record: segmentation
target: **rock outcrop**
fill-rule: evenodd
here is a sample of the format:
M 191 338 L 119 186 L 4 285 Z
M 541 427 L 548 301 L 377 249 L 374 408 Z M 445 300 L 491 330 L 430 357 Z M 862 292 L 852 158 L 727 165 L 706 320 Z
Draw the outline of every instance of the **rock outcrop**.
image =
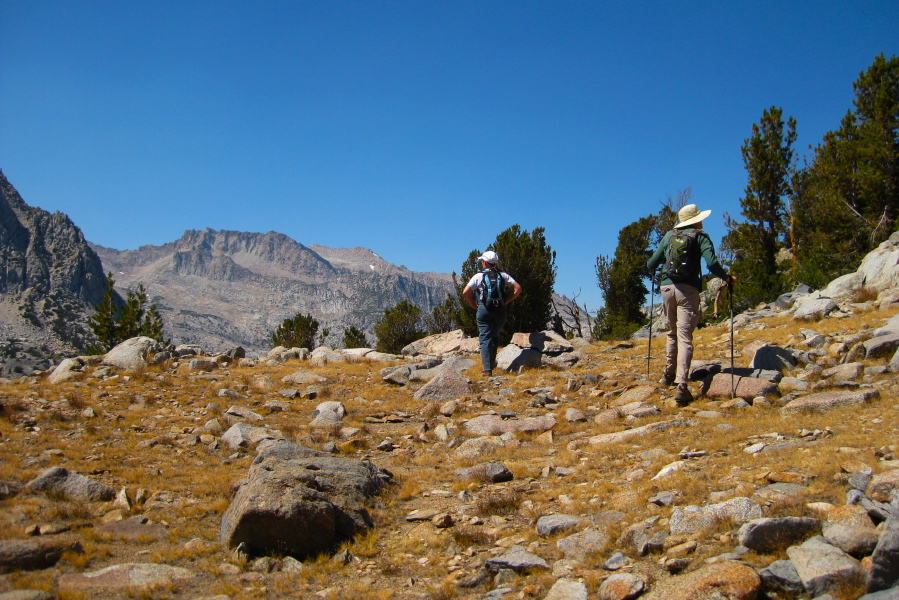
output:
M 105 288 L 105 278 L 100 260 L 85 240 L 80 230 L 65 214 L 58 212 L 52 214 L 40 208 L 28 206 L 0 170 L 0 337 L 8 341 L 0 346 L 0 374 L 29 373 L 36 368 L 47 369 L 46 359 L 54 355 L 72 353 L 82 348 L 94 338 L 85 324 L 92 305 L 100 301 Z

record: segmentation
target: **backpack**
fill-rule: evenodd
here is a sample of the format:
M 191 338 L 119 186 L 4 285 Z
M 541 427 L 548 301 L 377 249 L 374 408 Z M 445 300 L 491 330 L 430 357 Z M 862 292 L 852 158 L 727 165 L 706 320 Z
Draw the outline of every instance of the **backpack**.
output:
M 669 242 L 667 259 L 663 267 L 664 272 L 674 283 L 684 283 L 695 277 L 700 267 L 700 260 L 698 244 L 696 237 L 700 233 L 696 229 L 686 230 L 673 229 Z
M 492 269 L 483 271 L 483 278 L 484 284 L 481 295 L 481 303 L 489 310 L 495 310 L 505 305 L 504 300 L 504 282 L 500 272 Z

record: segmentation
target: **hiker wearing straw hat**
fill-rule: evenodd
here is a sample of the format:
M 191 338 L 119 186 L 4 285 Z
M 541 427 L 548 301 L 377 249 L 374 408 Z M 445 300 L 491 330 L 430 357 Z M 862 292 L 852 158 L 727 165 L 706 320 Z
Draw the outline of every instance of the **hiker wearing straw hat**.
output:
M 701 258 L 705 260 L 709 272 L 731 285 L 735 284 L 736 278 L 728 274 L 718 261 L 711 238 L 702 230 L 702 222 L 711 214 L 711 210 L 699 211 L 695 204 L 689 204 L 678 210 L 678 224 L 664 236 L 656 250 L 647 262 L 647 267 L 654 275 L 657 268 L 664 263 L 660 284 L 663 309 L 669 325 L 666 342 L 666 363 L 661 383 L 677 386 L 674 398 L 678 405 L 683 406 L 691 402 L 693 397 L 687 385 L 693 352 L 693 333 L 699 322 L 700 291 L 702 287 L 701 268 Z
M 522 292 L 522 287 L 508 274 L 498 269 L 499 258 L 496 252 L 488 250 L 478 257 L 478 262 L 483 270 L 472 277 L 463 290 L 462 294 L 468 304 L 476 310 L 476 320 L 478 324 L 483 374 L 490 376 L 495 366 L 500 332 L 505 322 L 507 313 L 506 306 L 518 297 Z

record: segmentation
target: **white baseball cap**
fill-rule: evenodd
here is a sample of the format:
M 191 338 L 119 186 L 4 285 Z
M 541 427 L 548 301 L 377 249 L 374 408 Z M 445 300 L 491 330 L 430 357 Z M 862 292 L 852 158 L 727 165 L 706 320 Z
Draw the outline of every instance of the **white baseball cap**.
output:
M 494 265 L 498 263 L 498 256 L 496 252 L 488 250 L 478 257 L 477 261 L 484 261 L 489 264 Z

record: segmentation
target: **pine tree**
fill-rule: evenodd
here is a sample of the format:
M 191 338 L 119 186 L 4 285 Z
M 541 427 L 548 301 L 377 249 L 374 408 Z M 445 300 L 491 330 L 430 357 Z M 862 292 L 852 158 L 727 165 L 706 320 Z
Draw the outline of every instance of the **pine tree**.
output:
M 855 270 L 863 257 L 894 230 L 899 213 L 899 58 L 894 56 L 888 59 L 881 53 L 866 71 L 861 72 L 853 85 L 855 92 L 854 109 L 847 112 L 838 129 L 825 135 L 822 144 L 816 148 L 811 165 L 797 179 L 795 186 L 797 190 L 795 217 L 797 271 L 794 278 L 819 288 L 838 276 Z
M 458 302 L 454 296 L 448 296 L 444 302 L 435 306 L 432 311 L 430 316 L 426 317 L 425 322 L 428 332 L 430 335 L 449 332 L 455 328 L 454 317 L 457 313 L 459 308 Z
M 162 345 L 167 346 L 171 344 L 171 340 L 165 337 L 164 327 L 162 317 L 159 313 L 155 303 L 149 306 L 146 312 L 141 329 L 141 335 L 149 337 L 161 343 Z
M 296 313 L 293 318 L 286 318 L 271 336 L 272 343 L 273 347 L 282 346 L 288 348 L 305 348 L 310 350 L 314 348 L 319 326 L 319 322 L 309 314 Z
M 748 220 L 741 223 L 725 214 L 725 224 L 728 230 L 724 243 L 732 260 L 731 270 L 741 283 L 735 289 L 734 302 L 741 310 L 772 299 L 784 291 L 787 282 L 777 262 L 778 251 L 787 244 L 789 225 L 786 200 L 792 192 L 791 181 L 794 168 L 792 145 L 796 138 L 796 121 L 791 117 L 785 122 L 780 108 L 772 107 L 764 110 L 760 123 L 752 125 L 752 136 L 743 142 L 742 153 L 748 179 L 745 194 L 741 201 L 741 215 Z
M 385 310 L 382 318 L 374 327 L 377 338 L 376 350 L 383 352 L 397 354 L 401 352 L 402 348 L 411 343 L 426 336 L 428 334 L 419 328 L 421 310 L 409 301 L 404 300 L 394 307 Z
M 120 316 L 119 323 L 120 330 L 119 333 L 122 339 L 128 339 L 142 335 L 142 330 L 146 310 L 147 296 L 146 291 L 143 285 L 139 284 L 137 290 L 129 291 L 126 297 L 125 305 Z
M 110 271 L 106 277 L 106 287 L 102 300 L 94 306 L 94 314 L 88 318 L 88 324 L 98 341 L 97 345 L 89 346 L 87 350 L 92 354 L 102 354 L 106 352 L 118 343 L 118 329 L 116 317 L 118 310 L 116 303 L 118 296 L 114 289 L 115 282 Z
M 106 289 L 102 300 L 94 306 L 94 314 L 88 320 L 88 324 L 97 338 L 99 344 L 88 347 L 88 353 L 101 354 L 107 352 L 118 344 L 133 337 L 144 336 L 150 337 L 166 346 L 171 342 L 165 338 L 163 321 L 155 304 L 149 304 L 146 289 L 140 283 L 136 290 L 128 291 L 124 303 L 114 289 L 115 282 L 110 271 L 106 277 Z
M 353 348 L 365 348 L 369 347 L 368 342 L 363 331 L 353 325 L 344 329 L 343 336 L 343 346 L 348 349 Z
M 657 220 L 653 214 L 628 225 L 620 230 L 614 258 L 598 256 L 596 260 L 596 271 L 598 285 L 603 294 L 604 306 L 598 313 L 593 332 L 594 337 L 601 339 L 622 339 L 628 337 L 645 323 L 646 319 L 642 309 L 649 290 L 646 286 L 645 279 L 651 276 L 646 267 L 646 249 L 656 228 Z

